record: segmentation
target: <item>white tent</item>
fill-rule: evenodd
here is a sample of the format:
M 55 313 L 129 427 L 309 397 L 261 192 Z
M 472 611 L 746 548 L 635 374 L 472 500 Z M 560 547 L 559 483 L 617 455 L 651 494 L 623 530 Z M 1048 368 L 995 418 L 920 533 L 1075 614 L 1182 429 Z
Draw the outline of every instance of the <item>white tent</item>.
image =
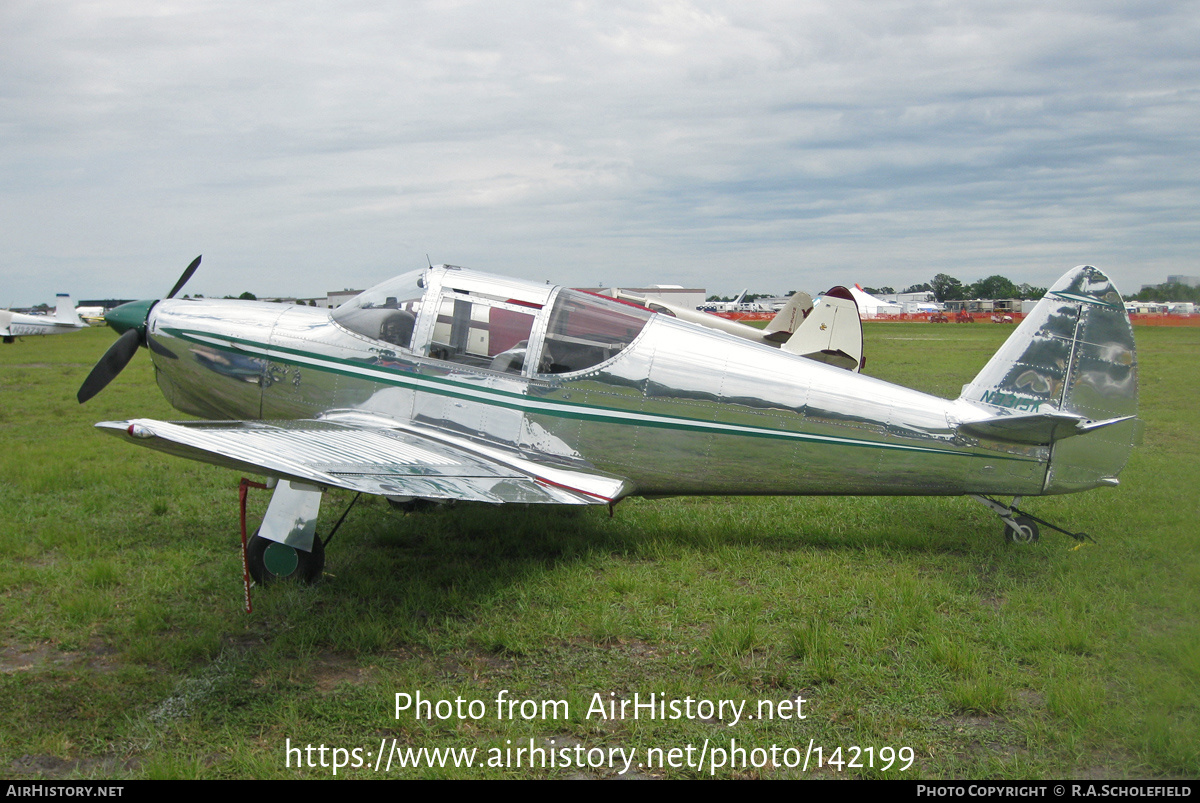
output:
M 883 315 L 897 315 L 902 313 L 903 309 L 901 305 L 881 300 L 863 291 L 860 285 L 856 284 L 849 289 L 859 309 L 860 318 L 868 319 Z

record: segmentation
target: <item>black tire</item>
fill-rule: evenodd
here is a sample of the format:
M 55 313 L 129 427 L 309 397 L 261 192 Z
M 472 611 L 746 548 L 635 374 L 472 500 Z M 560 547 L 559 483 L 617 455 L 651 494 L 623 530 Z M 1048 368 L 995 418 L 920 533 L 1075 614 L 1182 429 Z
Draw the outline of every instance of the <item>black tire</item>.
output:
M 1007 543 L 1024 545 L 1038 542 L 1040 535 L 1037 523 L 1031 518 L 1024 516 L 1016 516 L 1014 520 L 1020 529 L 1016 531 L 1006 522 L 1004 526 L 1004 536 Z
M 281 579 L 291 579 L 300 580 L 308 584 L 315 583 L 321 576 L 325 562 L 324 545 L 319 537 L 314 537 L 312 552 L 307 552 L 260 537 L 256 532 L 247 545 L 247 563 L 252 578 L 260 585 L 264 586 Z

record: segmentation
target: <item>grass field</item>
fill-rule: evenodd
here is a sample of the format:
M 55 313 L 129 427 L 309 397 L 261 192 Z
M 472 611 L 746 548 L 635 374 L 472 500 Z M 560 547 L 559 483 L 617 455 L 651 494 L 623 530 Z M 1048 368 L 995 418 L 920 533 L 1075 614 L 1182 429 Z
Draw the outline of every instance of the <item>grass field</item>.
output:
M 380 499 L 361 499 L 329 547 L 326 579 L 316 586 L 254 589 L 254 613 L 243 612 L 237 506 L 238 474 L 129 447 L 92 429 L 94 421 L 139 416 L 176 419 L 157 391 L 145 351 L 100 397 L 80 408 L 74 391 L 114 336 L 100 329 L 0 346 L 0 505 L 0 633 L 0 776 L 12 778 L 326 778 L 341 759 L 339 777 L 610 777 L 625 766 L 609 767 L 610 749 L 638 750 L 626 775 L 641 777 L 1161 778 L 1200 776 L 1200 405 L 1200 329 L 1138 328 L 1142 416 L 1148 429 L 1118 488 L 1025 503 L 1034 514 L 1096 538 L 1084 546 L 1049 530 L 1033 547 L 1006 546 L 997 517 L 964 498 L 733 498 L 626 500 L 615 511 L 461 506 L 425 514 L 399 514 Z M 867 373 L 944 396 L 955 396 L 1012 329 L 991 325 L 868 324 Z M 653 695 L 671 700 L 747 700 L 742 718 L 601 718 L 592 704 Z M 373 769 L 379 747 L 475 749 L 475 767 Z M 532 742 L 558 765 L 515 768 L 516 749 Z M 444 702 L 419 717 L 395 710 L 396 693 Z M 322 533 L 341 515 L 351 495 L 333 491 L 321 511 Z M 801 699 L 804 720 L 788 707 L 749 721 L 760 705 Z M 601 748 L 604 766 L 562 767 L 564 756 L 594 758 Z M 500 693 L 528 705 L 498 718 L 495 701 Z M 255 522 L 266 507 L 266 493 L 250 497 Z M 712 767 L 722 751 L 739 766 Z M 680 766 L 637 766 L 649 757 Z M 820 769 L 808 746 L 823 748 Z

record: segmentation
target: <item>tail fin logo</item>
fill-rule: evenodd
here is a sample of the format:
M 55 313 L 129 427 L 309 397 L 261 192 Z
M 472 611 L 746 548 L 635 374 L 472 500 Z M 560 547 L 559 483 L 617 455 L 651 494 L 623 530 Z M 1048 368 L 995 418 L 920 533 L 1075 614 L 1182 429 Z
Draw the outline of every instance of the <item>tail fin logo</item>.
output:
M 1051 382 L 1045 377 L 1033 370 L 1027 370 L 1017 377 L 1014 385 L 1018 388 L 1029 388 L 1030 392 L 1041 394 L 1049 394 L 1051 387 Z
M 1112 292 L 1106 294 L 1106 298 L 1102 299 L 1092 296 L 1082 294 L 1059 291 L 1047 293 L 1049 296 L 1071 302 L 1088 304 L 1096 306 L 1119 310 L 1123 310 L 1123 305 L 1119 303 L 1119 296 Z M 1111 301 L 1110 296 L 1115 296 L 1118 300 L 1117 302 Z

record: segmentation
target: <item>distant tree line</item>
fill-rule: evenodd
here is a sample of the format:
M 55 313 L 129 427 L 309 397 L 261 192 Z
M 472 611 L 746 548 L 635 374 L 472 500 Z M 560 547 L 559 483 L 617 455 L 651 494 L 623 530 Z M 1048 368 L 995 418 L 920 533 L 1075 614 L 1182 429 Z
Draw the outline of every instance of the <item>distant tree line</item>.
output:
M 1004 276 L 994 275 L 966 285 L 958 279 L 940 272 L 930 282 L 911 285 L 898 292 L 905 293 L 932 292 L 938 302 L 977 299 L 1040 299 L 1046 292 L 1046 288 L 1025 283 L 1018 285 Z M 864 291 L 872 295 L 889 295 L 897 292 L 892 286 L 876 287 L 863 287 Z M 707 301 L 733 301 L 737 296 L 708 296 Z M 749 302 L 764 297 L 769 294 L 747 294 L 745 301 Z M 1192 296 L 1176 296 L 1171 300 L 1192 300 Z M 1189 288 L 1194 295 L 1199 291 L 1195 288 Z M 789 291 L 788 297 L 795 291 Z
M 747 293 L 743 300 L 743 303 L 751 303 L 761 298 L 768 298 L 775 297 L 768 293 Z M 713 302 L 731 302 L 737 299 L 738 296 L 727 296 L 711 295 L 706 298 L 706 301 Z
M 258 300 L 256 295 L 247 290 L 238 296 L 226 295 L 222 299 L 227 299 L 248 300 L 253 301 Z M 302 300 L 296 301 L 300 305 L 317 306 L 316 300 L 314 299 L 306 302 Z M 201 294 L 195 294 L 193 297 L 186 294 L 182 297 L 187 298 L 191 297 L 199 299 L 205 297 Z
M 1186 284 L 1176 283 L 1165 283 L 1157 285 L 1144 287 L 1135 295 L 1131 297 L 1136 300 L 1151 302 L 1189 302 L 1200 303 L 1200 287 L 1194 287 Z
M 970 284 L 965 284 L 958 279 L 940 272 L 930 282 L 911 286 L 900 292 L 909 293 L 926 291 L 932 292 L 938 302 L 975 299 L 1040 299 L 1046 292 L 1046 288 L 1023 283 L 1018 285 L 1006 277 L 999 275 L 993 275 Z

